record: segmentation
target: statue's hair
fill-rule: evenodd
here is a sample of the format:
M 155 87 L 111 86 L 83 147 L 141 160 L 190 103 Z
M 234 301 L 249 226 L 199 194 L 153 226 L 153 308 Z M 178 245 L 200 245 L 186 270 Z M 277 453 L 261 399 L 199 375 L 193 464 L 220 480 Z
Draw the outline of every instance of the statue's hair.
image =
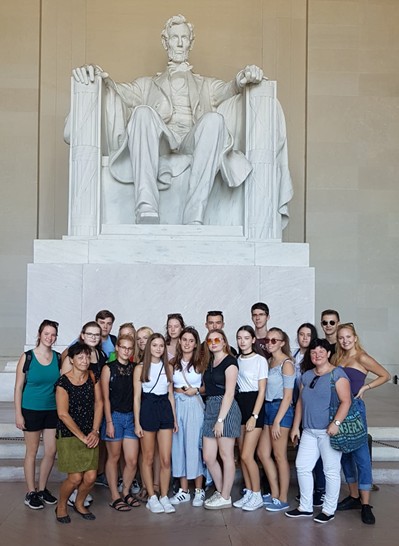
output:
M 188 22 L 186 18 L 183 15 L 180 14 L 173 16 L 167 20 L 163 29 L 161 33 L 161 41 L 163 46 L 166 51 L 167 47 L 167 44 L 169 36 L 169 31 L 173 25 L 186 24 L 189 30 L 190 34 L 190 51 L 193 45 L 195 37 L 194 32 L 194 28 L 192 24 Z

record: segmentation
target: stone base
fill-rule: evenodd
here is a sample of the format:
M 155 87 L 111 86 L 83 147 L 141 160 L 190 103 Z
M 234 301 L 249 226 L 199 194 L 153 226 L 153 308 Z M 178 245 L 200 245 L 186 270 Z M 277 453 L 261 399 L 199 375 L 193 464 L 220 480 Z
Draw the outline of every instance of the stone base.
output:
M 82 325 L 93 318 L 99 309 L 110 309 L 116 316 L 115 333 L 119 324 L 132 320 L 136 327 L 146 325 L 164 334 L 167 313 L 181 312 L 187 324 L 195 326 L 202 337 L 206 332 L 204 325 L 206 313 L 210 310 L 224 310 L 226 333 L 234 346 L 236 329 L 243 324 L 251 324 L 250 307 L 256 301 L 266 301 L 271 311 L 270 326 L 275 325 L 287 331 L 294 342 L 298 324 L 314 321 L 314 270 L 308 266 L 308 245 L 246 240 L 234 226 L 231 232 L 212 226 L 130 226 L 133 231 L 115 234 L 110 233 L 88 239 L 66 238 L 60 241 L 35 241 L 34 263 L 28 266 L 27 334 L 26 346 L 34 346 L 38 326 L 45 317 L 60 322 L 58 347 L 64 347 L 77 337 Z

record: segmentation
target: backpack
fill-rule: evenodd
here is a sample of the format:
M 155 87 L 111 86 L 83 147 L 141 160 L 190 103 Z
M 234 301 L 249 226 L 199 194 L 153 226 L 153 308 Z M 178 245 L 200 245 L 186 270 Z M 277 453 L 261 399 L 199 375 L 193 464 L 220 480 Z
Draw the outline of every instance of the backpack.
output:
M 23 389 L 25 388 L 27 381 L 27 373 L 29 370 L 32 359 L 33 350 L 32 349 L 25 352 L 25 362 L 22 371 L 25 375 L 25 379 Z M 58 367 L 60 371 L 61 370 L 62 364 L 61 358 L 61 354 L 55 351 L 54 351 L 56 355 L 58 363 Z

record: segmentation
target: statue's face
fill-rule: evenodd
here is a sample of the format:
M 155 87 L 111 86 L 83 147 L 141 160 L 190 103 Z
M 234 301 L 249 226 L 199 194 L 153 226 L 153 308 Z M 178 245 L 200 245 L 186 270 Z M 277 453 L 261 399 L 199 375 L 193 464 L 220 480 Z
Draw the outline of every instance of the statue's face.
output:
M 182 23 L 183 24 L 173 25 L 168 31 L 167 49 L 169 60 L 177 62 L 183 62 L 187 60 L 189 55 L 189 51 L 191 46 L 190 35 L 190 30 L 186 24 Z

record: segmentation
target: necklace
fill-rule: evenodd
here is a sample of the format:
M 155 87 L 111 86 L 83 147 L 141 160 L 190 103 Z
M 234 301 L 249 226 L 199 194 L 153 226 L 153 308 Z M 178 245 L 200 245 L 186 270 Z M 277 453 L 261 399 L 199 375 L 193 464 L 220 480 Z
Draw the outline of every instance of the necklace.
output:
M 252 355 L 253 353 L 254 355 L 254 351 L 252 351 L 248 353 L 241 353 L 241 355 L 239 356 L 244 357 L 248 357 Z

